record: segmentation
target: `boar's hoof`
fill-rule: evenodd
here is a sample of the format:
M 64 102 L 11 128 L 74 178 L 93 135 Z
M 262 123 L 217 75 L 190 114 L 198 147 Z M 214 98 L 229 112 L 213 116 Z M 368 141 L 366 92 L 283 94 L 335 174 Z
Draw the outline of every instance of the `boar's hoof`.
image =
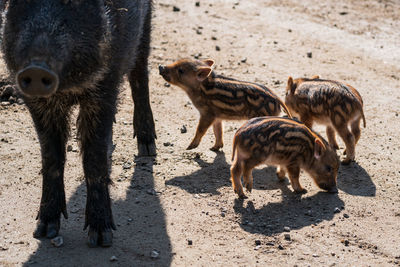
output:
M 34 231 L 33 236 L 36 238 L 46 237 L 50 239 L 56 237 L 58 234 L 60 228 L 60 224 L 58 220 L 56 220 L 58 221 L 45 223 L 41 221 L 37 224 L 36 230 Z
M 247 199 L 248 197 L 244 194 L 242 194 L 237 197 L 240 199 Z
M 138 150 L 139 156 L 155 156 L 156 154 L 156 146 L 154 142 L 148 143 L 142 143 L 138 142 Z
M 112 244 L 113 235 L 111 229 L 106 229 L 102 231 L 99 232 L 91 228 L 89 229 L 88 238 L 88 246 L 92 248 L 96 247 L 99 245 L 103 247 L 110 247 Z

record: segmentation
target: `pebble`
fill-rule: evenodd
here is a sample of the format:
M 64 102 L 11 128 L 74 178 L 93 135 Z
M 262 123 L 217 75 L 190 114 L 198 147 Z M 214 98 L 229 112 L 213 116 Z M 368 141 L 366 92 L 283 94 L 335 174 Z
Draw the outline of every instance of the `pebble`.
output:
M 117 257 L 113 255 L 113 256 L 110 257 L 110 261 L 113 262 L 118 261 L 118 258 Z
M 312 58 L 312 52 L 307 52 L 307 56 L 308 58 Z
M 334 213 L 340 213 L 341 209 L 340 211 L 340 208 L 337 207 L 334 209 Z
M 202 55 L 201 53 L 196 53 L 194 56 L 195 59 L 199 59 Z
M 247 62 L 247 58 L 245 58 L 241 59 L 242 64 L 243 63 L 246 63 Z
M 167 147 L 168 146 L 173 146 L 173 144 L 169 142 L 164 142 L 163 145 Z
M 343 216 L 345 218 L 349 218 L 349 215 L 345 213 Z
M 157 192 L 153 189 L 148 189 L 146 192 L 147 194 L 152 195 L 157 195 Z
M 261 241 L 259 240 L 255 240 L 255 245 L 257 246 L 261 245 Z
M 155 258 L 154 259 L 159 257 L 159 253 L 160 254 L 158 251 L 155 250 L 151 251 L 151 255 L 150 253 L 151 258 Z
M 285 240 L 290 241 L 291 239 L 291 238 L 290 234 L 287 233 L 285 234 L 284 235 Z
M 195 6 L 198 7 L 200 6 L 200 2 L 198 0 L 196 3 L 195 1 Z
M 286 232 L 290 232 L 291 231 L 290 227 L 286 226 L 284 228 L 285 233 Z
M 164 82 L 164 87 L 168 87 L 167 88 L 171 86 L 170 84 L 166 82 L 165 84 Z
M 278 249 L 283 250 L 285 248 L 281 245 L 278 245 Z
M 221 212 L 221 217 L 225 217 L 225 213 L 223 212 Z
M 212 35 L 211 40 L 217 40 L 217 37 L 213 36 Z
M 6 106 L 10 105 L 10 102 L 6 101 L 2 101 L 1 104 L 2 106 Z
M 179 12 L 180 10 L 180 8 L 176 6 L 173 6 L 173 12 Z
M 55 247 L 61 247 L 63 244 L 63 238 L 62 236 L 58 236 L 52 239 L 51 240 L 51 244 Z
M 123 165 L 123 169 L 130 169 L 132 165 L 131 166 L 131 162 L 125 162 Z
M 262 247 L 259 245 L 258 245 L 254 248 L 254 250 L 258 250 Z
M 193 241 L 192 240 L 188 240 L 188 245 L 191 245 L 189 246 L 193 245 Z
M 68 145 L 67 148 L 67 152 L 71 152 L 73 148 L 72 145 Z
M 187 131 L 187 129 L 185 125 L 183 125 L 180 130 L 182 134 L 183 133 L 186 133 Z
M 215 47 L 216 51 L 220 51 L 221 50 L 220 46 L 216 45 L 218 46 Z

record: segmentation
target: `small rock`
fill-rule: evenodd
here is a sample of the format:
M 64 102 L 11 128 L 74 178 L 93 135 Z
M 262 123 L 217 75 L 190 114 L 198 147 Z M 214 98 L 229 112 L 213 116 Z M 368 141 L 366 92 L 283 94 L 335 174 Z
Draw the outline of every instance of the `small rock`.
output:
M 341 212 L 340 208 L 336 207 L 334 210 L 334 213 L 340 213 Z
M 6 106 L 10 105 L 10 102 L 6 101 L 2 101 L 1 104 L 2 106 Z
M 183 125 L 180 130 L 182 134 L 183 133 L 186 133 L 187 131 L 187 129 L 185 125 Z
M 198 0 L 196 3 L 195 1 L 195 6 L 198 7 L 200 6 L 200 2 Z
M 221 217 L 225 217 L 225 213 L 223 212 L 221 212 Z
M 199 28 L 198 30 L 197 28 L 196 33 L 199 35 L 203 34 L 202 33 Z
M 315 257 L 319 257 L 319 255 L 318 254 L 314 254 L 311 256 Z
M 312 52 L 307 52 L 307 56 L 308 58 L 312 58 Z
M 281 250 L 285 249 L 284 248 L 282 245 L 278 245 L 278 249 Z
M 285 233 L 286 232 L 290 232 L 291 231 L 290 227 L 286 226 L 284 228 Z
M 128 222 L 132 222 L 134 220 L 132 218 L 128 218 L 127 220 Z
M 342 240 L 341 242 L 346 246 L 350 245 L 349 244 L 349 241 L 347 240 Z
M 63 244 L 63 238 L 62 236 L 58 236 L 52 239 L 51 240 L 51 244 L 55 247 L 61 247 Z
M 131 162 L 125 162 L 123 165 L 123 169 L 130 169 L 132 165 L 131 166 Z
M 194 56 L 195 59 L 199 59 L 202 55 L 201 53 L 196 53 Z
M 349 13 L 345 11 L 343 12 L 339 12 L 340 15 L 347 15 Z
M 189 246 L 193 245 L 193 241 L 192 240 L 188 240 L 188 245 L 191 245 Z
M 173 12 L 179 12 L 180 10 L 180 8 L 176 6 L 173 6 Z
M 259 245 L 258 245 L 254 248 L 254 250 L 258 250 L 262 247 Z
M 217 37 L 213 36 L 212 35 L 211 40 L 217 40 Z
M 349 218 L 349 215 L 345 213 L 343 216 L 345 218 Z
M 118 258 L 115 256 L 111 256 L 110 259 L 111 263 L 112 262 L 118 261 Z
M 173 146 L 173 144 L 169 142 L 164 142 L 163 145 L 167 147 L 168 146 Z
M 146 193 L 150 195 L 157 195 L 157 192 L 153 189 L 149 189 L 145 191 L 147 192 Z
M 285 235 L 284 233 L 284 239 L 288 241 L 292 240 L 291 239 L 291 238 L 290 234 L 286 233 Z
M 158 258 L 160 253 L 156 250 L 151 251 L 151 255 L 150 253 L 151 258 L 156 259 L 154 258 Z
M 261 241 L 259 240 L 255 240 L 255 245 L 257 246 L 261 245 Z
M 266 245 L 269 246 L 273 246 L 276 245 L 272 242 L 267 242 Z
M 274 44 L 278 44 L 278 42 L 277 41 L 273 41 Z
M 67 148 L 67 152 L 71 152 L 73 148 L 72 145 L 68 145 Z
M 247 58 L 243 58 L 241 61 L 242 63 L 246 63 L 247 62 Z
M 216 51 L 220 51 L 221 50 L 220 46 L 216 45 L 218 46 L 215 47 Z
M 165 84 L 164 82 L 164 87 L 168 87 L 167 88 L 171 86 L 170 84 L 166 82 Z

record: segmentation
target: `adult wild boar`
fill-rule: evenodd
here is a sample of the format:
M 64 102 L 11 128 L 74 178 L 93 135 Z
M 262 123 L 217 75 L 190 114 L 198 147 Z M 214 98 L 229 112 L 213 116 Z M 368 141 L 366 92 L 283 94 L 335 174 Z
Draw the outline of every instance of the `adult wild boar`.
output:
M 109 172 L 113 122 L 115 118 L 118 89 L 124 74 L 128 74 L 134 102 L 134 135 L 137 136 L 139 155 L 155 155 L 155 133 L 153 117 L 149 101 L 148 74 L 148 61 L 151 25 L 151 0 L 9 0 L 0 4 L 5 8 L 4 30 L 2 48 L 7 66 L 18 87 L 31 114 L 41 145 L 43 182 L 42 195 L 38 217 L 38 226 L 34 233 L 35 237 L 45 236 L 49 238 L 55 237 L 59 233 L 61 212 L 67 219 L 63 177 L 66 154 L 65 148 L 69 133 L 70 112 L 73 105 L 79 104 L 79 113 L 77 125 L 83 160 L 83 166 L 87 189 L 85 230 L 89 225 L 88 242 L 89 246 L 110 246 L 112 242 L 112 231 L 115 227 L 113 220 L 109 192 L 110 174 Z

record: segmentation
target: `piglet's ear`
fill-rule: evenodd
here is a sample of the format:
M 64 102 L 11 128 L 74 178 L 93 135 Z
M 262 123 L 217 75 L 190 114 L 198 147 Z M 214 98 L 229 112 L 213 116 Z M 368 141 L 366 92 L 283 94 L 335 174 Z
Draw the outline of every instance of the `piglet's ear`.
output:
M 315 75 L 311 77 L 312 80 L 317 79 L 321 78 L 320 77 L 319 75 Z
M 316 159 L 320 159 L 320 158 L 325 150 L 326 150 L 326 148 L 322 141 L 318 138 L 315 139 L 314 151 L 314 155 Z
M 199 68 L 198 69 L 196 75 L 197 80 L 201 82 L 205 80 L 211 73 L 212 69 L 209 67 L 201 67 Z
M 294 93 L 294 88 L 293 90 L 294 85 L 293 83 L 293 79 L 290 75 L 288 78 L 286 90 L 286 93 Z
M 207 59 L 202 61 L 210 67 L 212 67 L 214 64 L 215 63 L 214 60 L 210 59 Z

